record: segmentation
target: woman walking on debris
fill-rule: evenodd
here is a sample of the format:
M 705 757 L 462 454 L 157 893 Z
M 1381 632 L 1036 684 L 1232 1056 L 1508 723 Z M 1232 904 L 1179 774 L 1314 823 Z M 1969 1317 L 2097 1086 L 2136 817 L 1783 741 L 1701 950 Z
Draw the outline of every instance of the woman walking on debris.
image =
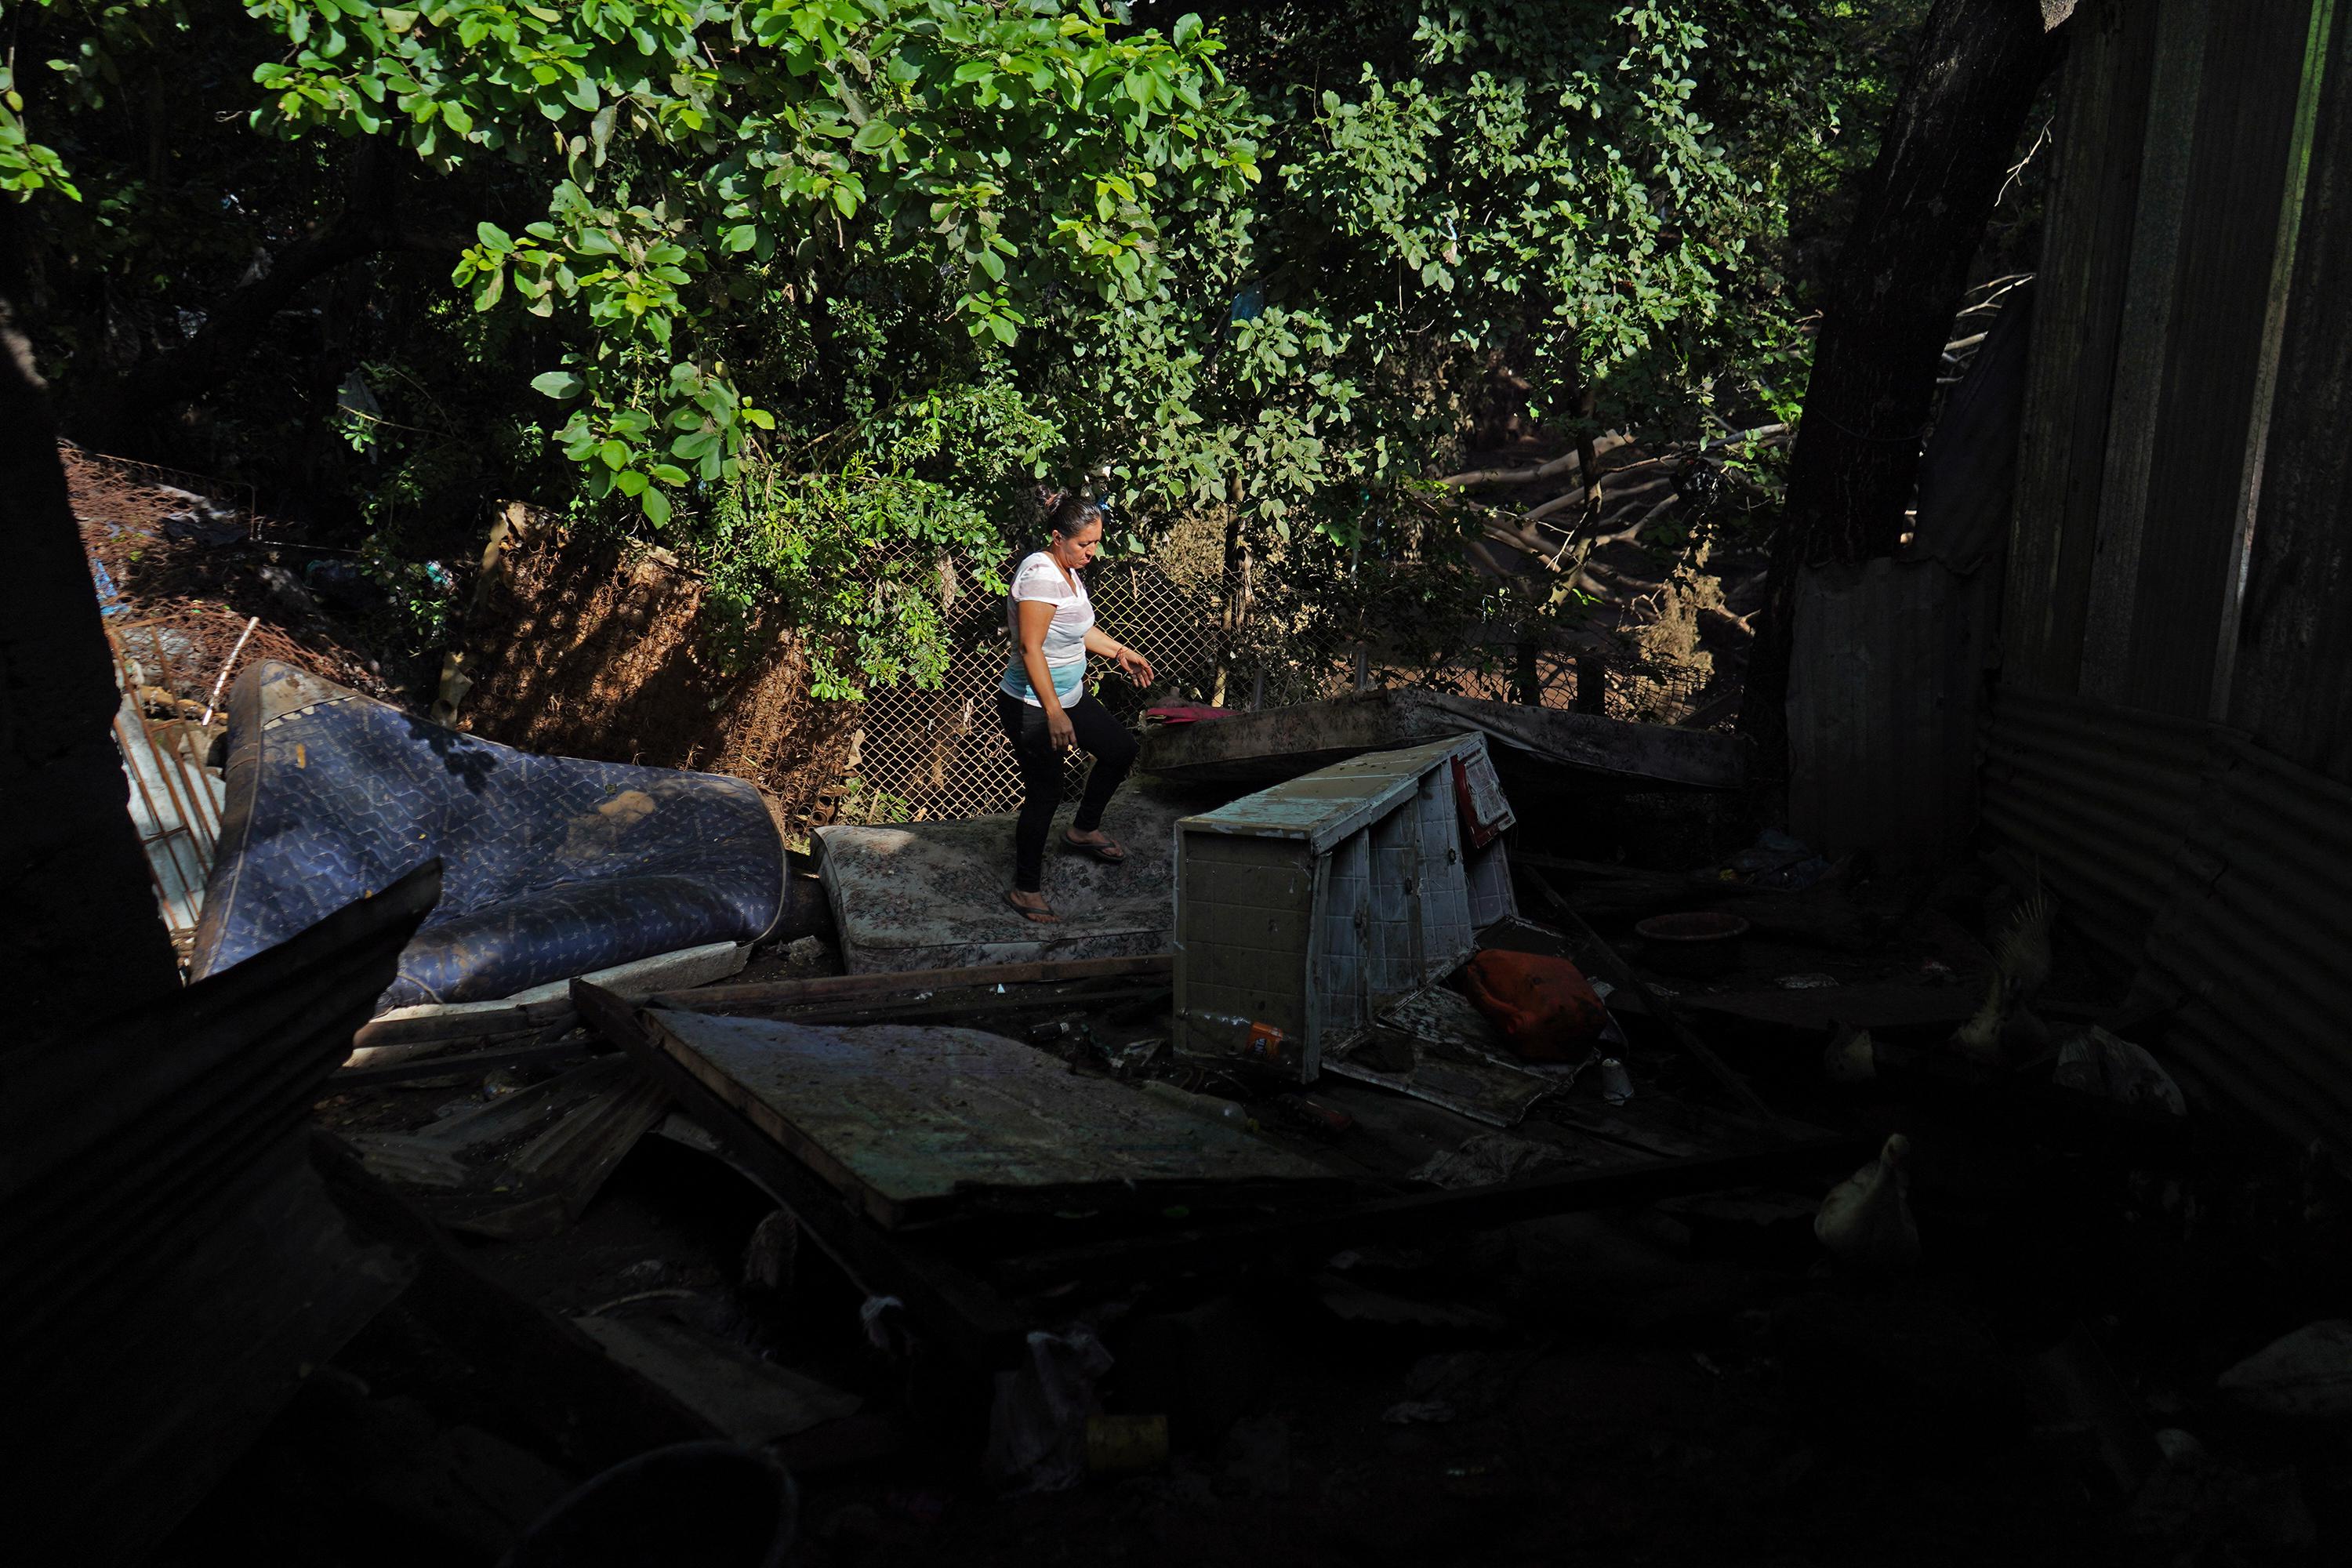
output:
M 1063 753 L 1076 745 L 1096 759 L 1071 826 L 1060 838 L 1065 848 L 1117 865 L 1129 852 L 1099 828 L 1105 808 L 1134 761 L 1139 747 L 1135 737 L 1083 689 L 1088 653 L 1108 657 L 1137 686 L 1148 686 L 1155 677 L 1149 660 L 1097 628 L 1088 593 L 1077 574 L 1092 562 L 1103 534 L 1100 507 L 1078 494 L 1041 489 L 1038 500 L 1051 533 L 1046 547 L 1023 558 L 1013 576 L 1007 612 L 1014 648 L 997 697 L 998 715 L 1015 752 L 1026 793 L 1016 826 L 1014 887 L 1004 895 L 1011 905 L 1034 922 L 1057 921 L 1042 891 L 1043 851 L 1062 792 Z

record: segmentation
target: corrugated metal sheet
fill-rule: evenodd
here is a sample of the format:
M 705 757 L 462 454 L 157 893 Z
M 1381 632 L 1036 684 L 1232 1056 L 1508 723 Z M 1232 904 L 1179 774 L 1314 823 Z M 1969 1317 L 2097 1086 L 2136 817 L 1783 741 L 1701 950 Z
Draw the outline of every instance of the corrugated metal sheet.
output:
M 2176 882 L 2157 914 L 2147 940 L 2144 987 L 2182 1005 L 2166 1044 L 2191 1071 L 2300 1139 L 2320 1136 L 2352 1144 L 2352 964 L 2347 963 L 2346 937 L 2352 930 L 2352 791 L 2242 741 L 2229 738 L 2218 745 L 2212 808 L 2197 821 Z
M 2053 140 L 2058 152 L 2048 200 L 2018 468 L 2015 518 L 2008 557 L 2003 661 L 2011 677 L 2051 689 L 2074 689 L 2079 670 L 2125 284 L 2137 196 L 2158 7 L 2101 0 L 2081 5 L 2068 27 L 2072 37 Z
M 2129 484 L 2111 474 L 2105 504 L 2137 510 L 2130 558 L 2108 550 L 2105 517 L 2080 690 L 2128 704 L 2202 717 L 2209 714 L 2213 658 L 2237 521 L 2238 495 L 2267 310 L 2310 16 L 2309 0 L 2268 0 L 2263 5 L 2198 7 L 2205 37 L 2189 102 L 2161 102 L 2151 119 L 2193 121 L 2181 217 L 2163 239 L 2177 253 L 2165 295 L 2150 302 L 2161 370 L 2150 375 L 2137 442 L 2112 434 L 2111 460 L 2135 467 Z M 2206 460 L 2181 461 L 2188 453 L 2210 454 Z
M 2273 752 L 2343 783 L 2352 778 L 2352 618 L 2344 609 L 2352 594 L 2352 27 L 2340 14 L 2335 20 L 2310 155 L 2303 233 L 2297 243 L 2285 312 L 2275 406 L 2268 432 L 2254 527 L 2244 578 L 2229 716 Z
M 1994 583 L 1988 572 L 1962 577 L 1938 562 L 1878 559 L 1859 567 L 1809 568 L 1800 580 L 1788 702 L 1791 772 L 1790 831 L 1827 853 L 1870 848 L 1887 870 L 1940 862 L 1958 850 L 1972 824 L 1975 715 L 1989 643 Z
M 1996 694 L 1985 741 L 1981 812 L 1989 834 L 2037 868 L 2066 905 L 2069 922 L 2121 965 L 2135 963 L 2150 919 L 2164 893 L 2197 808 L 2218 727 L 2196 721 L 2120 708 L 2086 699 L 2003 685 Z
M 2352 1145 L 2352 963 L 2346 963 L 2345 934 L 2352 930 L 2352 791 L 2264 751 L 2239 731 L 2074 697 L 2005 688 L 1998 694 L 1986 740 L 1983 818 L 1995 842 L 2044 876 L 2070 923 L 2135 976 L 2135 993 L 2176 1007 L 2163 1041 L 2168 1058 L 2194 1080 L 2299 1140 L 2323 1135 Z

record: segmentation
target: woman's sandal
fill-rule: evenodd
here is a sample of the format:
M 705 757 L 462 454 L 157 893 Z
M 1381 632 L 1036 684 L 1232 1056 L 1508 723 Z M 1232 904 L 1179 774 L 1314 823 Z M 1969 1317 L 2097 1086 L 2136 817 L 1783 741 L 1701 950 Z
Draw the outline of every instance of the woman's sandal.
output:
M 1003 896 L 1007 905 L 1030 921 L 1038 923 L 1058 923 L 1058 916 L 1048 907 L 1031 907 L 1019 902 L 1014 889 L 1007 889 Z
M 1065 849 L 1089 856 L 1107 864 L 1118 865 L 1129 858 L 1128 851 L 1115 841 L 1106 837 L 1101 843 L 1088 843 L 1073 838 L 1066 832 L 1062 841 Z

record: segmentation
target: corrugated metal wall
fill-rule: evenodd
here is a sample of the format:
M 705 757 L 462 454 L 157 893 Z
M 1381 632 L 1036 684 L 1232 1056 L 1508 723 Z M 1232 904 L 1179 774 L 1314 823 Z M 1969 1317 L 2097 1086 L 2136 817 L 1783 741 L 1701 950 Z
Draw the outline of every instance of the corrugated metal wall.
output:
M 2352 1138 L 2352 63 L 2336 0 L 2112 0 L 2082 9 L 2063 91 L 2002 613 L 2003 671 L 1984 738 L 1980 813 L 1988 839 L 2053 888 L 2070 923 L 2169 1014 L 2161 1045 L 2183 1073 L 2297 1137 Z

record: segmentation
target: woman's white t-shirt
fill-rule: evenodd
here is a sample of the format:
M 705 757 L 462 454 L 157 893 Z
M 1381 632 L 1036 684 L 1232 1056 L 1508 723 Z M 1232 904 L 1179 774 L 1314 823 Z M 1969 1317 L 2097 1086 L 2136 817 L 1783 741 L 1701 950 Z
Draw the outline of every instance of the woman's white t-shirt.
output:
M 1085 584 L 1074 573 L 1067 575 L 1049 553 L 1040 551 L 1024 557 L 1014 573 L 1008 599 L 1007 620 L 1014 648 L 1000 689 L 1032 704 L 1042 706 L 1033 689 L 1021 656 L 1018 605 L 1024 601 L 1050 602 L 1055 607 L 1043 643 L 1043 653 L 1058 699 L 1066 705 L 1076 699 L 1087 664 L 1084 638 L 1096 621 Z

